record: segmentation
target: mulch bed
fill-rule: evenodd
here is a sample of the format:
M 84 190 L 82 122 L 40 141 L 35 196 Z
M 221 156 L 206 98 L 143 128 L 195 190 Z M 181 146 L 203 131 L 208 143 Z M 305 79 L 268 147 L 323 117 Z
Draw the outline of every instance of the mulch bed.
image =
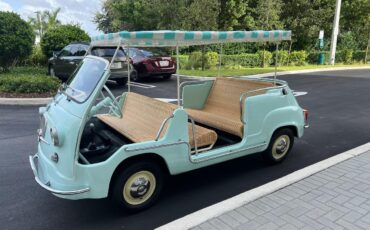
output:
M 0 98 L 45 98 L 52 97 L 56 94 L 54 93 L 40 93 L 42 94 L 36 93 L 28 93 L 30 94 L 23 93 L 4 93 L 0 92 Z

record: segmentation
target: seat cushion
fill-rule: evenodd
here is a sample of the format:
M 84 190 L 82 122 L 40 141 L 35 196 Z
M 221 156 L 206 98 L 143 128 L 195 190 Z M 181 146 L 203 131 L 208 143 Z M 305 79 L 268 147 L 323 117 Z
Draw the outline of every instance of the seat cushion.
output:
M 197 122 L 223 131 L 243 138 L 243 124 L 240 118 L 241 114 L 240 101 L 240 97 L 242 93 L 253 90 L 273 86 L 272 83 L 253 80 L 249 80 L 233 78 L 228 78 L 222 77 L 215 80 L 206 102 L 202 110 L 191 109 L 187 109 L 187 111 Z M 264 92 L 263 91 L 252 93 L 251 95 L 256 95 Z
M 213 113 L 208 111 L 192 109 L 187 109 L 188 114 L 196 120 L 197 122 L 223 131 L 240 137 L 242 138 L 243 136 L 243 125 L 239 118 L 236 118 L 235 115 L 229 115 L 229 116 L 224 113 L 218 112 L 220 113 Z
M 122 118 L 109 115 L 99 115 L 97 116 L 100 120 L 108 125 L 129 139 L 134 142 L 141 142 L 153 140 L 157 137 L 157 134 L 164 120 L 170 116 L 177 107 L 171 104 L 154 99 L 141 95 L 133 93 L 127 93 L 122 110 Z M 195 133 L 198 147 L 208 146 L 214 144 L 217 139 L 217 135 L 215 131 L 198 126 L 196 126 Z M 191 127 L 191 123 L 189 123 L 189 144 L 194 147 L 194 142 Z M 163 136 L 165 133 L 167 127 L 165 127 L 161 134 Z

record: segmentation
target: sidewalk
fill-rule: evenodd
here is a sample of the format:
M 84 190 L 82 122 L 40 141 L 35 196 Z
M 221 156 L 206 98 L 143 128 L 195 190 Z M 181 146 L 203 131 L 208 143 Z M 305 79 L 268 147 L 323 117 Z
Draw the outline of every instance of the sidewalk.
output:
M 197 230 L 226 229 L 332 229 L 370 229 L 370 142 L 311 165 L 275 180 L 187 215 L 157 228 L 156 230 L 180 230 L 193 229 Z
M 324 170 L 303 179 L 286 187 L 244 205 L 200 224 L 192 229 L 201 230 L 218 229 L 222 230 L 231 229 L 334 229 L 370 229 L 370 151 L 344 161 Z

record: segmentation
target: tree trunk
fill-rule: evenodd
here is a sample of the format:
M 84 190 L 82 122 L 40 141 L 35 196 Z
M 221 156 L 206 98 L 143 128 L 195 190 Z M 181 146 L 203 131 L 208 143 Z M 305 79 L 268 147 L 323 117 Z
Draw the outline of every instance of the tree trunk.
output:
M 202 60 L 201 58 L 202 62 L 202 66 L 201 64 L 202 68 L 202 71 L 206 70 L 205 69 L 205 48 L 203 44 L 202 49 Z
M 368 41 L 365 53 L 365 56 L 364 63 L 367 64 L 368 57 L 368 53 L 370 41 L 370 32 L 369 34 Z
M 289 48 L 288 53 L 287 63 L 285 64 L 289 65 L 290 61 L 290 57 L 292 45 L 292 40 L 290 40 Z

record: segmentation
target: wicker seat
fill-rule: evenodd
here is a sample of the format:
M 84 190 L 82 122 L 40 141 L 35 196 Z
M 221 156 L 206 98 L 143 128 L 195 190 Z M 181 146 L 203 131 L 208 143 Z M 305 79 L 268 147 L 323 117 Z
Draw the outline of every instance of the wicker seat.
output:
M 153 140 L 155 139 L 163 121 L 172 114 L 176 107 L 175 105 L 154 99 L 135 93 L 128 93 L 122 108 L 122 118 L 120 118 L 108 115 L 98 115 L 99 119 L 129 139 L 134 142 L 141 142 Z M 211 146 L 217 141 L 217 134 L 212 130 L 196 125 L 195 131 L 195 136 L 197 143 L 197 147 Z M 194 147 L 194 141 L 192 133 L 192 126 L 189 122 L 189 143 L 191 147 Z M 161 135 L 163 136 L 167 127 L 165 127 Z
M 216 78 L 203 109 L 202 110 L 192 109 L 187 109 L 187 111 L 197 122 L 226 132 L 243 138 L 243 124 L 240 119 L 240 95 L 245 92 L 252 90 L 273 86 L 272 83 L 267 82 L 230 78 Z

